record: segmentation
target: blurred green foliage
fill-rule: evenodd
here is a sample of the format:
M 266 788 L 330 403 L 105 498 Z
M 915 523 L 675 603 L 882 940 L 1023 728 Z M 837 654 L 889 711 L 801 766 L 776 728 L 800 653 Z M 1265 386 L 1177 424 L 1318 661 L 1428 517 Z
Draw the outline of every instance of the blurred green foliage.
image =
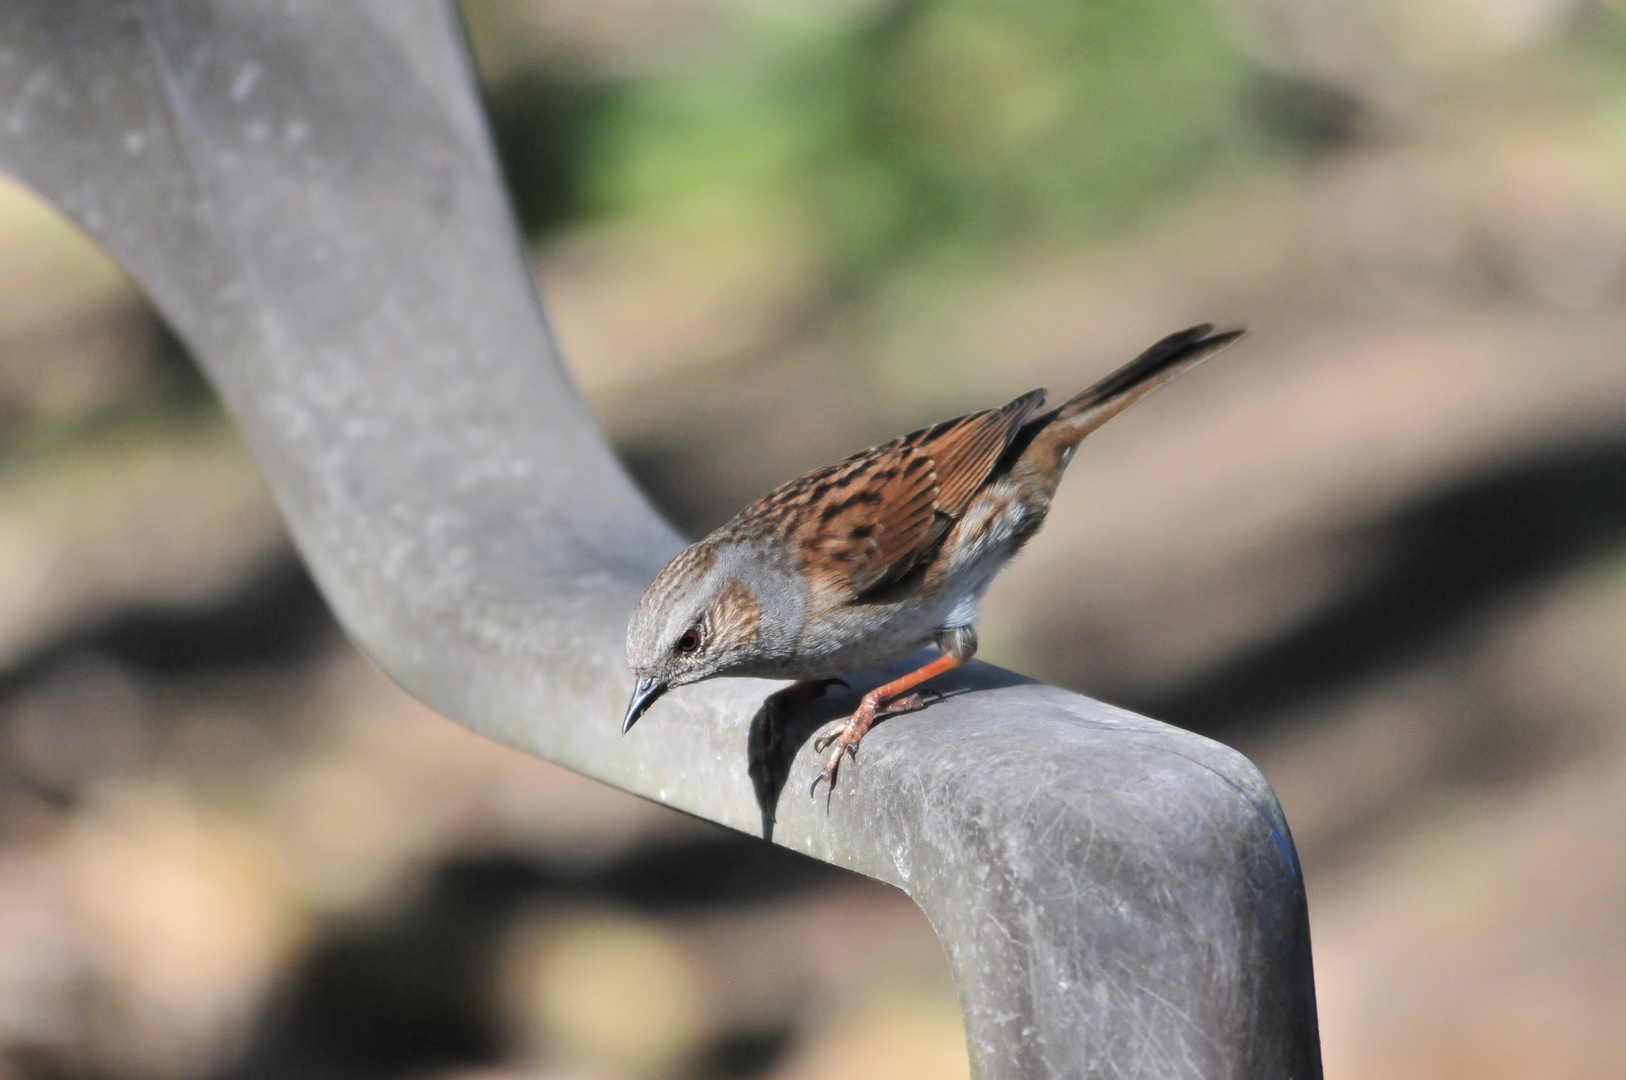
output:
M 687 60 L 587 92 L 555 88 L 531 114 L 550 117 L 535 136 L 563 133 L 570 162 L 515 178 L 523 210 L 528 189 L 568 212 L 526 214 L 534 227 L 575 216 L 651 215 L 710 227 L 800 239 L 834 282 L 862 280 L 903 260 L 1030 238 L 1110 227 L 1221 163 L 1257 149 L 1256 69 L 1230 42 L 1202 0 L 894 0 L 879 4 L 743 6 L 732 11 L 713 46 Z M 500 136 L 506 117 L 524 113 L 496 97 Z M 516 150 L 505 154 L 514 173 Z

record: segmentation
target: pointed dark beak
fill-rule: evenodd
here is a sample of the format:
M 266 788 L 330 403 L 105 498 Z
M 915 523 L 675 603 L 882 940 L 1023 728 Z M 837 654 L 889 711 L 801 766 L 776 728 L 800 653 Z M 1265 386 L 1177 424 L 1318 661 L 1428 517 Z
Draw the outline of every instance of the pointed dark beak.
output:
M 668 689 L 668 682 L 652 678 L 638 679 L 624 719 L 622 731 L 624 735 L 648 708 Z

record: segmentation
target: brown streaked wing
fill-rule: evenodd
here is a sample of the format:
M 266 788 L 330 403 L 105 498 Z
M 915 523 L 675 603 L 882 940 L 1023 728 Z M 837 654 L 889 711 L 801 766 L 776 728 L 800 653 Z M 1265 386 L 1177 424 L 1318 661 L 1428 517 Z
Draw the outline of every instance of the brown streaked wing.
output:
M 831 577 L 843 580 L 853 596 L 877 585 L 900 560 L 906 560 L 920 547 L 933 521 L 937 498 L 937 476 L 931 458 L 898 440 L 872 450 L 853 460 L 847 483 L 832 487 L 807 510 L 796 531 L 796 542 L 804 567 L 827 568 Z
M 853 598 L 902 577 L 969 504 L 1023 420 L 1043 399 L 1044 391 L 1037 389 L 1002 408 L 969 415 L 917 431 L 796 481 L 769 498 L 776 502 L 805 500 L 792 533 L 803 568 L 825 570 L 824 583 L 843 582 Z
M 946 422 L 905 437 L 905 441 L 919 437 L 917 446 L 934 460 L 938 477 L 937 510 L 954 518 L 961 516 L 984 483 L 1006 447 L 1031 412 L 1042 404 L 1046 391 L 1042 388 L 1028 392 L 1000 409 L 977 413 Z

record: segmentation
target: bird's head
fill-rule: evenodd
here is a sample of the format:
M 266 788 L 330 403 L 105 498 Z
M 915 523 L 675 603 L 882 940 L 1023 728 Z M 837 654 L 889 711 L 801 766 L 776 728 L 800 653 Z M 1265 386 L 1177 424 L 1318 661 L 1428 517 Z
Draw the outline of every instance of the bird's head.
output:
M 763 613 L 754 589 L 732 573 L 717 548 L 703 541 L 682 552 L 663 569 L 639 601 L 628 628 L 627 657 L 637 682 L 622 728 L 627 731 L 660 695 L 670 688 L 734 673 L 757 656 Z

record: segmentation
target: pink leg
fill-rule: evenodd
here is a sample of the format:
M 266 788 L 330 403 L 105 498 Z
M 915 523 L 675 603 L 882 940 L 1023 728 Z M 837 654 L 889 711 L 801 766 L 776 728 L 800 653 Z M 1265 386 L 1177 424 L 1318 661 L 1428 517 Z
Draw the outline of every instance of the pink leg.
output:
M 913 672 L 873 690 L 864 696 L 859 707 L 840 729 L 817 740 L 814 747 L 816 753 L 833 744 L 835 748 L 828 760 L 825 768 L 814 780 L 810 794 L 814 793 L 821 780 L 833 789 L 844 752 L 856 759 L 857 747 L 885 706 L 927 680 L 963 664 L 969 657 L 959 657 L 946 653 Z M 911 702 L 912 707 L 919 707 L 919 702 Z

